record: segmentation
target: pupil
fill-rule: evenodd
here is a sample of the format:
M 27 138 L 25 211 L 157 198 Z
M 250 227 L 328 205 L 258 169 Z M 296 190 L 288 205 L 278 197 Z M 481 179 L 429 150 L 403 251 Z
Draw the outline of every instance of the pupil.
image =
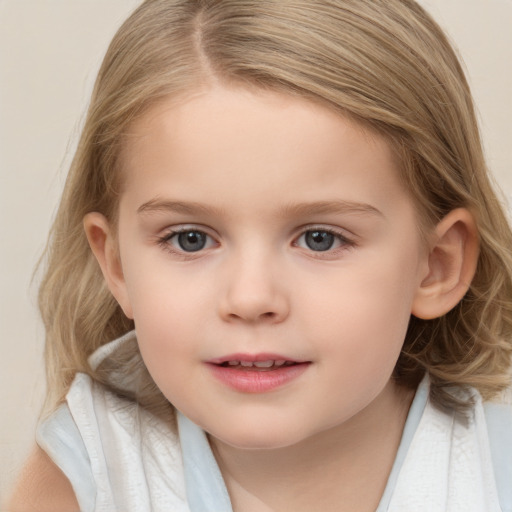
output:
M 307 245 L 311 250 L 318 251 L 324 251 L 328 250 L 333 246 L 334 242 L 334 235 L 328 232 L 322 231 L 311 231 L 306 233 L 305 241 Z
M 204 233 L 191 231 L 190 232 L 186 232 L 178 234 L 178 242 L 182 250 L 189 252 L 194 252 L 203 249 L 206 243 L 206 236 Z

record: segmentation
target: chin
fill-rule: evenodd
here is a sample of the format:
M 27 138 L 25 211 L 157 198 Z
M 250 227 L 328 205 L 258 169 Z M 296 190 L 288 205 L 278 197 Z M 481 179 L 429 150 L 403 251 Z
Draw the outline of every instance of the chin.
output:
M 290 441 L 289 439 L 285 440 L 277 438 L 262 438 L 259 436 L 245 436 L 247 437 L 229 438 L 217 439 L 224 444 L 240 450 L 274 450 L 287 447 L 295 443 Z
M 304 440 L 304 435 L 290 428 L 278 427 L 273 427 L 269 425 L 253 425 L 243 427 L 240 425 L 235 429 L 229 431 L 215 432 L 210 432 L 210 437 L 234 448 L 246 450 L 271 450 L 285 448 Z

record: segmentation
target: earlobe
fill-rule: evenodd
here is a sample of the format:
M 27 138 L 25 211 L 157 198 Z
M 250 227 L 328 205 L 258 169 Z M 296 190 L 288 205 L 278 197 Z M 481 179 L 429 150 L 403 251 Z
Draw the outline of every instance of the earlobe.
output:
M 460 208 L 452 211 L 438 223 L 434 231 L 428 258 L 428 273 L 422 281 L 413 301 L 412 314 L 420 319 L 430 319 L 437 318 L 445 314 L 458 304 L 467 292 L 476 271 L 479 253 L 478 231 L 473 215 L 466 209 Z
M 99 264 L 104 277 L 111 292 L 121 307 L 128 318 L 133 319 L 133 316 L 128 296 L 118 249 L 116 238 L 108 221 L 105 216 L 97 212 L 92 212 L 85 215 L 83 223 L 85 232 L 91 249 Z

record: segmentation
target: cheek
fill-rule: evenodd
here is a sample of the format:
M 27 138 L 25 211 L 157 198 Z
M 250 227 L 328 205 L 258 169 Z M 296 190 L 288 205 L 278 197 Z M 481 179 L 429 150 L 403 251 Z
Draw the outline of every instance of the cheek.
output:
M 402 347 L 410 317 L 412 303 L 418 280 L 416 270 L 417 254 L 398 258 L 396 254 L 388 257 L 385 252 L 381 251 L 378 258 L 369 258 L 365 262 L 329 279 L 330 284 L 323 287 L 311 282 L 309 304 L 314 313 L 311 317 L 316 321 L 307 328 L 312 338 L 322 332 L 323 348 L 329 356 L 341 358 L 342 364 L 356 373 L 365 368 L 376 370 L 383 367 L 392 370 Z
M 153 309 L 145 311 L 137 311 L 135 326 L 141 355 L 150 374 L 158 387 L 170 402 L 179 404 L 180 400 L 176 400 L 176 392 L 180 398 L 184 390 L 191 390 L 199 381 L 194 376 L 200 362 L 200 346 L 198 342 L 196 329 L 197 325 L 192 318 L 185 315 L 182 307 L 173 311 L 172 306 L 164 307 L 159 305 Z
M 126 286 L 136 325 L 144 325 L 153 324 L 165 334 L 175 330 L 182 326 L 186 327 L 191 318 L 195 317 L 196 321 L 201 318 L 197 314 L 197 310 L 203 306 L 206 299 L 204 281 L 200 275 L 169 261 L 165 251 L 153 248 L 149 250 L 144 248 L 138 252 L 136 248 L 128 252 L 123 268 Z
M 215 310 L 212 301 L 215 296 L 211 277 L 207 280 L 205 274 L 206 270 L 185 268 L 176 263 L 170 264 L 167 252 L 154 248 L 150 249 L 135 240 L 130 243 L 126 235 L 124 248 L 123 268 L 126 290 L 132 311 L 141 353 L 147 367 L 155 382 L 168 397 L 168 390 L 172 390 L 191 371 L 188 365 L 202 359 L 204 349 L 199 339 L 206 332 L 211 332 L 211 312 Z
M 199 311 L 205 307 L 193 286 L 179 287 L 179 279 L 173 278 L 165 267 L 152 264 L 145 264 L 143 260 L 138 260 L 136 269 L 127 266 L 126 279 L 127 293 L 129 297 L 141 353 L 148 369 L 159 387 L 165 392 L 166 382 L 178 378 L 182 364 L 195 348 L 195 331 L 202 328 L 202 317 Z
M 175 358 L 188 353 L 195 349 L 198 342 L 197 334 L 206 330 L 206 320 L 203 313 L 207 308 L 206 301 L 190 290 L 180 291 L 177 287 L 167 286 L 161 282 L 155 282 L 153 287 L 150 282 L 145 284 L 149 286 L 135 288 L 136 297 L 133 301 L 133 310 L 135 326 L 142 346 L 155 359 L 156 364 L 161 363 L 171 355 Z

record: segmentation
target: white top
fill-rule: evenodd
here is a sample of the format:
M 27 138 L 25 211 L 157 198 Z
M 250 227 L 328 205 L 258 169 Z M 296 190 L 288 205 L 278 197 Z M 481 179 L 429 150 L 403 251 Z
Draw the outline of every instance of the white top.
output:
M 38 427 L 37 441 L 70 480 L 82 512 L 165 512 L 232 512 L 228 493 L 205 433 L 182 414 L 178 413 L 178 430 L 130 401 L 119 397 L 93 381 L 87 375 L 77 374 L 63 405 Z M 424 379 L 417 391 L 408 416 L 396 458 L 377 512 L 512 512 L 512 410 L 508 407 L 486 404 L 485 411 L 478 393 L 474 393 L 475 404 L 465 419 L 452 411 L 441 411 L 430 403 L 428 379 Z M 91 358 L 91 365 L 96 366 L 123 343 L 134 338 L 134 332 L 100 348 Z M 492 429 L 493 441 L 490 447 L 488 429 Z

